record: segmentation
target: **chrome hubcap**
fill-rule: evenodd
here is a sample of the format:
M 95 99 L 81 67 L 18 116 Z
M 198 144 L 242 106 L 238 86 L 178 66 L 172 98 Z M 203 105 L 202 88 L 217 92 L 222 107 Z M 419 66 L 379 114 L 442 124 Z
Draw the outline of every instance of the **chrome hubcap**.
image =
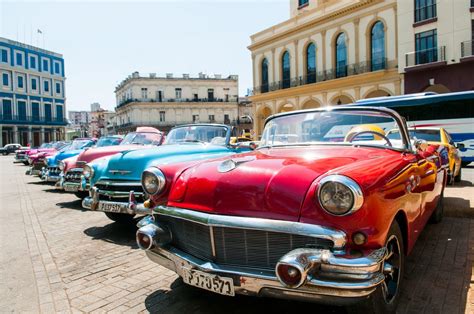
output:
M 383 267 L 383 272 L 385 276 L 385 280 L 382 284 L 382 288 L 384 299 L 387 304 L 391 303 L 395 298 L 397 294 L 400 280 L 400 272 L 402 254 L 398 238 L 393 234 L 388 240 L 386 245 L 387 251 L 387 255 Z

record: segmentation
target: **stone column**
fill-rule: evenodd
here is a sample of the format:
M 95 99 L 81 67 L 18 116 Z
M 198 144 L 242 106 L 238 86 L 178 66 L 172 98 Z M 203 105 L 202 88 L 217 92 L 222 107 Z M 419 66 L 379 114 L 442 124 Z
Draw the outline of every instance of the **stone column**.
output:
M 45 141 L 45 132 L 44 127 L 41 127 L 40 134 L 40 145 L 44 143 Z
M 18 128 L 17 126 L 13 126 L 13 141 L 14 143 L 18 143 L 19 139 L 18 134 L 19 136 L 18 131 L 19 133 Z
M 52 141 L 56 141 L 56 130 L 57 132 L 56 128 L 53 128 L 52 131 Z
M 33 147 L 33 137 L 32 126 L 29 126 L 28 129 L 28 138 L 27 140 L 31 147 Z

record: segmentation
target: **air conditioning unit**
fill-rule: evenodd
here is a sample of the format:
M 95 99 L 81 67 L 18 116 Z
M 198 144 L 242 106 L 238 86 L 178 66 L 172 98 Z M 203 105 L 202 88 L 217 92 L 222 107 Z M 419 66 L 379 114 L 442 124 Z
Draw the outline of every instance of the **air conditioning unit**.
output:
M 140 72 L 136 71 L 132 73 L 132 77 L 134 78 L 138 78 L 139 77 L 139 73 Z

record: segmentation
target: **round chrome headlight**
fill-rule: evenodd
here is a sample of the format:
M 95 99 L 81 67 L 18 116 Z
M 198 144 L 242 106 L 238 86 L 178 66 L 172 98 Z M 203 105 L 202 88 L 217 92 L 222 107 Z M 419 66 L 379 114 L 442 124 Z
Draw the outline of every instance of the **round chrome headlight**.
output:
M 65 168 L 65 162 L 63 161 L 59 161 L 58 166 L 61 171 L 63 171 Z
M 360 209 L 364 201 L 362 191 L 359 185 L 353 180 L 345 176 L 339 175 L 331 175 L 322 179 L 319 186 L 317 197 L 322 208 L 332 215 L 341 216 L 350 214 Z
M 87 164 L 86 164 L 83 169 L 83 174 L 85 178 L 89 179 L 93 177 L 94 173 L 94 168 L 91 166 Z
M 141 182 L 143 190 L 149 195 L 155 195 L 160 193 L 164 190 L 166 181 L 165 177 L 161 170 L 154 168 L 147 168 L 142 174 Z

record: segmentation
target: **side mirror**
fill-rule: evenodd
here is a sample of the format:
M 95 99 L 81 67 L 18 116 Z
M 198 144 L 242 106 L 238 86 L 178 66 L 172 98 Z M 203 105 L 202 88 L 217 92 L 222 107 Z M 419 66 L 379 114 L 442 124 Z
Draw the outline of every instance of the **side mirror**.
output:
M 465 148 L 465 144 L 461 143 L 456 143 L 455 146 L 457 149 L 464 149 Z
M 426 140 L 421 139 L 417 139 L 415 138 L 414 142 L 414 146 L 417 151 L 422 151 L 422 152 L 426 150 L 428 146 L 428 144 Z

